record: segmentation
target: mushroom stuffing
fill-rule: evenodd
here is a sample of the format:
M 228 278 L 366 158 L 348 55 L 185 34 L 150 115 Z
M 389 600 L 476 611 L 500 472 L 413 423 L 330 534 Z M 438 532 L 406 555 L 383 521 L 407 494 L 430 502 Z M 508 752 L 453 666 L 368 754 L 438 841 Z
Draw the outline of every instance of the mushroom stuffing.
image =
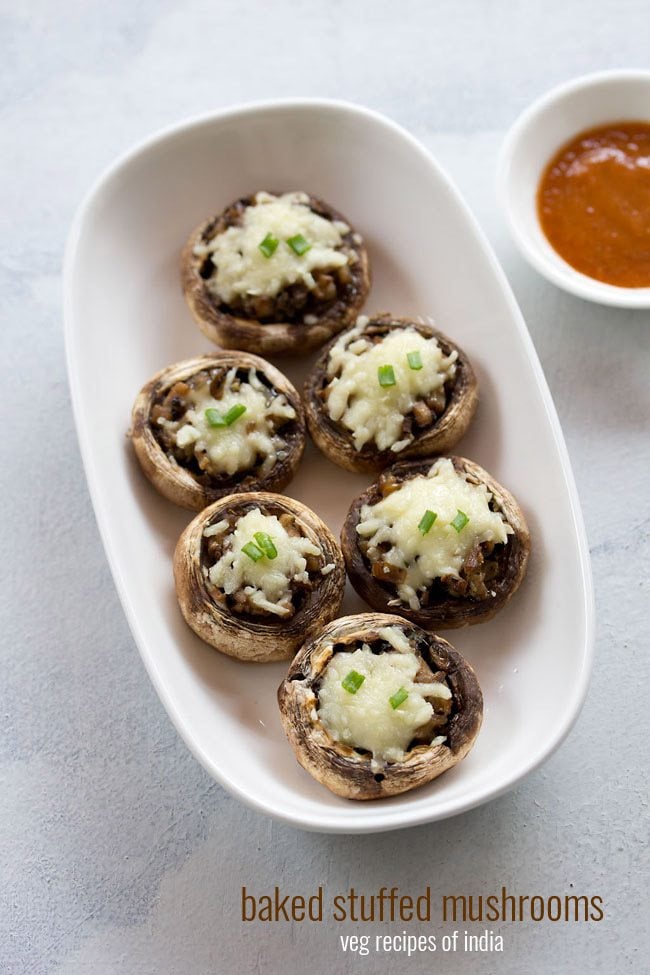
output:
M 379 480 L 353 502 L 342 532 L 342 546 L 350 579 L 361 596 L 375 609 L 396 612 L 426 628 L 453 628 L 488 620 L 508 602 L 523 580 L 527 568 L 530 540 L 525 518 L 513 496 L 477 464 L 464 458 L 447 457 L 398 463 L 383 473 Z
M 341 603 L 345 581 L 343 561 L 337 541 L 321 520 L 302 503 L 283 496 L 260 492 L 229 496 L 206 509 L 191 522 L 178 541 L 174 558 L 174 570 L 177 597 L 185 621 L 204 641 L 222 652 L 243 660 L 266 662 L 291 657 L 306 638 L 335 616 Z
M 199 510 L 218 498 L 236 491 L 279 490 L 290 481 L 299 463 L 305 444 L 305 426 L 300 398 L 288 379 L 272 365 L 259 357 L 241 352 L 221 352 L 172 365 L 158 373 L 141 390 L 133 409 L 131 439 L 141 466 L 152 484 L 168 499 L 184 507 Z
M 230 204 L 222 213 L 199 226 L 192 234 L 182 255 L 182 281 L 186 300 L 199 327 L 213 341 L 221 346 L 273 354 L 301 354 L 320 345 L 352 321 L 366 299 L 370 283 L 368 257 L 361 237 L 341 214 L 319 199 L 301 191 L 276 194 L 261 191 Z
M 468 358 L 460 347 L 430 325 L 420 321 L 394 317 L 386 314 L 369 318 L 361 315 L 354 326 L 331 342 L 317 362 L 305 384 L 304 399 L 309 432 L 319 449 L 333 462 L 351 471 L 380 471 L 400 458 L 440 453 L 450 449 L 465 432 L 474 414 L 478 399 L 478 385 Z
M 278 693 L 283 728 L 300 764 L 317 780 L 341 797 L 360 800 L 376 799 L 404 792 L 429 782 L 462 760 L 472 747 L 480 729 L 483 708 L 481 690 L 472 668 L 447 641 L 425 632 L 395 616 L 371 613 L 345 617 L 329 624 L 298 652 Z

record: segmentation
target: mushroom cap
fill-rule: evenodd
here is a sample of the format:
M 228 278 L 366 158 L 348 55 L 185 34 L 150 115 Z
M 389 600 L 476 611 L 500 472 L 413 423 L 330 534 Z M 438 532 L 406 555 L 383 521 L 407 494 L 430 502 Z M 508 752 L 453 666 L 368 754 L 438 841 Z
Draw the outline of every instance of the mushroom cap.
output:
M 291 658 L 306 639 L 334 617 L 339 611 L 345 587 L 345 569 L 338 542 L 329 529 L 316 514 L 299 501 L 282 495 L 264 492 L 251 492 L 226 496 L 202 511 L 192 520 L 180 537 L 175 550 L 173 564 L 177 599 L 184 619 L 201 639 L 224 654 L 246 661 L 262 663 Z M 258 506 L 263 512 L 279 516 L 287 512 L 294 517 L 305 536 L 321 547 L 325 564 L 333 563 L 335 568 L 322 578 L 318 587 L 312 590 L 305 601 L 290 618 L 241 615 L 217 603 L 210 595 L 203 571 L 202 549 L 204 529 L 210 524 L 218 522 L 225 514 L 243 513 Z
M 330 307 L 311 324 L 284 322 L 263 323 L 258 320 L 233 314 L 220 308 L 218 301 L 208 288 L 200 272 L 202 259 L 194 254 L 194 248 L 213 232 L 220 217 L 216 217 L 203 222 L 191 234 L 181 254 L 181 282 L 186 301 L 197 324 L 207 338 L 223 348 L 248 350 L 266 355 L 302 355 L 320 346 L 355 320 L 367 297 L 370 287 L 370 271 L 367 251 L 363 242 L 353 244 L 359 260 L 350 268 L 356 289 L 351 300 L 334 299 Z M 309 194 L 309 205 L 318 212 L 332 221 L 341 221 L 350 226 L 350 235 L 355 234 L 348 220 L 328 204 Z M 248 203 L 254 199 L 252 195 L 244 199 Z
M 278 699 L 283 728 L 300 764 L 316 779 L 336 794 L 350 799 L 363 800 L 376 799 L 398 794 L 425 784 L 460 762 L 472 748 L 480 729 L 483 711 L 483 698 L 477 678 L 471 666 L 453 646 L 441 637 L 426 632 L 397 616 L 374 613 L 364 613 L 335 620 L 306 642 L 294 659 L 278 691 Z M 324 727 L 316 715 L 319 682 L 333 654 L 348 645 L 353 648 L 377 638 L 377 629 L 398 626 L 412 645 L 414 652 L 434 671 L 443 671 L 452 693 L 454 710 L 448 723 L 447 740 L 439 745 L 417 745 L 406 753 L 404 760 L 385 764 L 380 772 L 372 764 L 371 757 L 335 740 Z M 389 647 L 385 652 L 400 652 Z
M 129 435 L 142 470 L 153 485 L 163 496 L 179 506 L 193 510 L 201 510 L 219 498 L 241 491 L 264 490 L 282 490 L 294 476 L 305 448 L 306 435 L 304 415 L 299 394 L 286 376 L 264 359 L 246 352 L 234 351 L 223 351 L 201 356 L 170 365 L 157 373 L 143 386 L 136 399 L 132 411 L 132 423 Z M 176 382 L 186 380 L 201 371 L 215 367 L 255 369 L 264 376 L 277 391 L 283 394 L 296 412 L 296 418 L 287 424 L 283 435 L 287 443 L 286 456 L 277 462 L 266 475 L 243 471 L 231 476 L 224 476 L 222 484 L 202 485 L 191 472 L 166 454 L 153 433 L 150 416 L 154 404 L 165 395 Z
M 450 595 L 430 601 L 428 605 L 415 610 L 403 605 L 389 605 L 397 596 L 395 588 L 373 577 L 366 560 L 359 547 L 357 531 L 362 507 L 382 500 L 381 486 L 388 481 L 399 484 L 417 475 L 426 473 L 438 458 L 434 457 L 412 461 L 399 462 L 383 472 L 379 479 L 352 502 L 342 530 L 341 543 L 349 577 L 357 593 L 376 610 L 398 614 L 426 629 L 453 629 L 489 620 L 504 607 L 519 587 L 525 575 L 530 551 L 530 535 L 523 512 L 514 497 L 482 467 L 467 458 L 452 455 L 450 459 L 457 471 L 465 473 L 470 481 L 485 484 L 498 508 L 514 531 L 499 553 L 499 575 L 489 584 L 494 594 L 482 600 Z
M 355 448 L 351 433 L 330 418 L 319 393 L 328 384 L 327 369 L 330 350 L 341 336 L 335 336 L 323 350 L 304 384 L 303 399 L 309 433 L 318 447 L 331 461 L 348 470 L 356 472 L 378 472 L 400 459 L 446 453 L 464 435 L 474 415 L 478 402 L 478 382 L 466 353 L 454 342 L 431 325 L 422 321 L 382 313 L 371 317 L 363 330 L 376 334 L 388 333 L 393 329 L 411 327 L 427 338 L 435 338 L 446 356 L 455 350 L 458 354 L 454 384 L 443 412 L 428 429 L 419 432 L 412 443 L 397 454 L 390 449 L 379 451 L 373 443 L 367 443 L 360 451 Z

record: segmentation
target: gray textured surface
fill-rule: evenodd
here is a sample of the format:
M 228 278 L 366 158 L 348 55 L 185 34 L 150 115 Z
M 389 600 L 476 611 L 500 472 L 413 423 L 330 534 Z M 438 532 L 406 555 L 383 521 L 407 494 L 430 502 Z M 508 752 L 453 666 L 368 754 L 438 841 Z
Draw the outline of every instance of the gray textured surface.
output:
M 650 315 L 598 308 L 561 294 L 526 267 L 508 240 L 492 194 L 494 163 L 503 130 L 530 100 L 552 84 L 583 71 L 647 63 L 647 5 L 641 0 L 508 3 L 503 0 L 308 2 L 98 2 L 33 0 L 20 6 L 2 4 L 1 212 L 6 222 L 0 245 L 4 323 L 0 335 L 4 398 L 9 410 L 0 444 L 4 551 L 1 563 L 3 638 L 0 833 L 2 868 L 0 967 L 3 973 L 133 975 L 430 971 L 492 973 L 641 972 L 647 960 L 649 908 L 646 883 L 648 720 L 648 520 Z M 148 682 L 118 604 L 94 523 L 75 440 L 64 370 L 60 302 L 61 249 L 75 206 L 97 172 L 135 139 L 181 117 L 247 99 L 296 94 L 330 95 L 365 102 L 404 123 L 432 149 L 459 184 L 492 240 L 516 291 L 551 386 L 573 459 L 592 551 L 598 613 L 597 663 L 586 707 L 568 740 L 550 761 L 508 796 L 449 822 L 379 837 L 327 837 L 301 833 L 246 810 L 211 781 L 181 744 Z M 261 890 L 277 882 L 298 894 L 324 882 L 330 891 L 398 884 L 405 890 L 489 892 L 505 884 L 517 893 L 582 892 L 604 896 L 607 917 L 600 925 L 509 925 L 504 955 L 347 958 L 339 953 L 336 925 L 243 926 L 238 919 L 241 884 Z

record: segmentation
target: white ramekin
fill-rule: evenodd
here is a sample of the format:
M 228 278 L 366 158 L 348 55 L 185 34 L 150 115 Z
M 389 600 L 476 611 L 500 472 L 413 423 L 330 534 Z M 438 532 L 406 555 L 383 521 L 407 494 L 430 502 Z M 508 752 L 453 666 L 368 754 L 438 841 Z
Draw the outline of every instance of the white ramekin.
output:
M 511 232 L 518 247 L 533 267 L 557 286 L 582 298 L 603 304 L 631 308 L 650 308 L 650 287 L 628 288 L 611 285 L 594 279 L 574 269 L 552 247 L 543 233 L 538 219 L 536 199 L 538 186 L 545 167 L 557 150 L 579 132 L 610 122 L 629 120 L 650 121 L 650 70 L 614 70 L 585 76 L 572 80 L 549 91 L 522 113 L 509 131 L 502 147 L 498 168 L 498 190 Z

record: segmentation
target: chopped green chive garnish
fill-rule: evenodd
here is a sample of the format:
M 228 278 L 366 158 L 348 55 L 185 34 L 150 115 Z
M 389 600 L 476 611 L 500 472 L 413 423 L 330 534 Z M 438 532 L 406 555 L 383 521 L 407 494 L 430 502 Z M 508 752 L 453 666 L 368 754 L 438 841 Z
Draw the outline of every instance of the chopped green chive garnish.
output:
M 394 371 L 392 365 L 383 365 L 378 368 L 378 378 L 379 384 L 383 387 L 391 387 L 397 384 Z
M 426 535 L 433 525 L 437 518 L 437 513 L 427 509 L 421 519 L 418 525 L 418 529 L 422 535 Z
M 287 243 L 297 256 L 301 256 L 311 249 L 311 245 L 302 234 L 297 234 L 287 239 Z
M 469 517 L 465 513 L 458 509 L 457 513 L 451 524 L 458 534 L 460 533 L 464 527 L 469 523 Z
M 278 554 L 276 547 L 270 535 L 261 531 L 254 534 L 255 543 L 263 553 L 269 560 L 275 559 Z
M 214 408 L 209 408 L 205 410 L 205 417 L 209 426 L 214 427 L 223 427 L 227 426 L 226 420 L 218 410 Z
M 252 561 L 257 562 L 263 557 L 263 553 L 257 545 L 252 542 L 249 542 L 242 546 L 242 550 Z
M 226 413 L 223 418 L 227 426 L 231 425 L 242 415 L 246 412 L 247 408 L 244 404 L 239 403 L 232 406 Z
M 279 244 L 279 240 L 276 238 L 269 232 L 258 246 L 260 250 L 267 259 L 273 255 Z
M 407 353 L 407 358 L 409 366 L 412 370 L 419 370 L 423 368 L 423 364 L 421 354 L 419 350 L 418 350 Z
M 243 404 L 234 404 L 223 416 L 216 408 L 209 408 L 205 410 L 205 417 L 209 426 L 217 428 L 227 427 L 236 421 L 242 414 L 246 412 L 247 407 Z
M 393 710 L 397 709 L 408 697 L 408 693 L 403 686 L 396 693 L 389 698 L 390 704 Z
M 259 531 L 254 534 L 255 542 L 251 541 L 242 546 L 242 551 L 256 563 L 265 556 L 269 560 L 277 558 L 278 553 L 272 539 L 267 533 Z
M 351 694 L 356 694 L 359 689 L 365 680 L 365 676 L 352 669 L 346 676 L 341 683 L 344 689 Z

